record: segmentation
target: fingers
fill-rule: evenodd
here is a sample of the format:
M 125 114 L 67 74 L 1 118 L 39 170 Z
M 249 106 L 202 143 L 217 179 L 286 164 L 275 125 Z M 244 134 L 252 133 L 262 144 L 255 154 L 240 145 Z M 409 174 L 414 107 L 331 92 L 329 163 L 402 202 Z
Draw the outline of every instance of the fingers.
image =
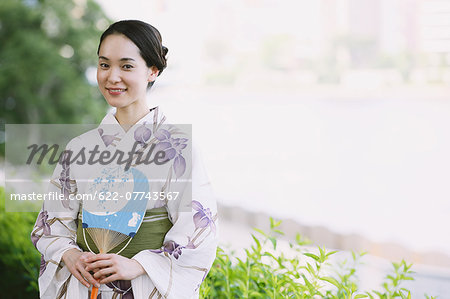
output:
M 99 284 L 94 278 L 91 274 L 84 269 L 83 265 L 77 264 L 77 269 L 89 283 L 97 287 L 99 287 Z M 89 285 L 88 286 L 89 288 Z
M 110 275 L 114 274 L 118 274 L 117 273 L 116 269 L 112 267 L 107 267 L 109 268 L 105 268 L 101 269 L 94 274 L 94 278 L 97 279 L 102 278 L 100 277 Z
M 99 283 L 104 284 L 112 282 L 117 280 L 121 280 L 121 278 L 118 274 L 114 274 L 112 275 L 107 277 L 99 281 Z
M 87 261 L 91 258 L 95 257 L 95 254 L 94 254 L 90 252 L 85 252 L 80 256 L 79 260 L 85 263 L 87 263 Z
M 124 279 L 129 280 L 133 279 L 138 276 L 146 272 L 138 262 L 115 254 L 100 254 L 94 255 L 86 256 L 84 266 L 80 271 L 86 279 L 94 285 L 106 283 L 116 280 L 120 280 Z M 92 277 L 89 272 L 93 273 Z
M 68 252 L 65 253 L 64 261 L 66 264 L 68 269 L 73 276 L 81 283 L 89 289 L 90 285 L 86 280 L 81 274 L 78 268 L 80 267 L 80 263 L 79 258 L 82 255 L 78 252 L 72 251 L 72 253 L 68 251 Z
M 86 256 L 85 261 L 87 263 L 91 263 L 100 260 L 107 260 L 112 258 L 116 255 L 114 254 L 92 254 L 88 256 Z
M 71 272 L 82 284 L 88 288 L 90 287 L 90 285 L 83 277 L 79 272 L 75 270 L 76 271 Z
M 64 254 L 63 259 L 69 270 L 74 276 L 76 278 L 85 286 L 89 288 L 91 284 L 98 287 L 99 283 L 95 280 L 91 274 L 85 270 L 86 265 L 85 260 L 91 258 L 95 256 L 95 254 L 89 252 L 85 252 L 81 253 L 80 251 L 76 250 L 69 250 Z
M 87 258 L 92 257 L 97 255 L 93 253 L 88 251 L 89 252 L 83 252 L 82 257 Z
M 95 272 L 97 272 L 97 269 L 108 267 L 113 265 L 113 262 L 110 260 L 100 260 L 98 261 L 89 263 L 85 268 L 86 271 L 90 271 L 92 270 Z

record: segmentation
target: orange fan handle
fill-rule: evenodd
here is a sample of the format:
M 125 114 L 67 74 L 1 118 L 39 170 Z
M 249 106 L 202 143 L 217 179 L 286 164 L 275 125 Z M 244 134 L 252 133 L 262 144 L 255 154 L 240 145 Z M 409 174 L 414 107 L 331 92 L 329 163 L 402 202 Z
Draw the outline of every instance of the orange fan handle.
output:
M 90 299 L 96 299 L 98 294 L 98 288 L 94 286 L 93 285 Z
M 92 286 L 92 290 L 90 299 L 97 299 L 98 292 L 98 288 L 94 286 Z M 101 249 L 99 253 L 100 253 L 100 254 L 104 252 Z

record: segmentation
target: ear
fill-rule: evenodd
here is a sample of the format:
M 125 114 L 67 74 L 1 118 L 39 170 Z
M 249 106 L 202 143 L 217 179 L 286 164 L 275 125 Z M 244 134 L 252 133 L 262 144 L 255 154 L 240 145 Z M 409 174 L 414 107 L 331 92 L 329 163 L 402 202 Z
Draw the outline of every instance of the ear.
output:
M 156 79 L 159 74 L 159 70 L 154 66 L 153 66 L 149 68 L 147 80 L 148 82 L 152 82 L 156 80 Z

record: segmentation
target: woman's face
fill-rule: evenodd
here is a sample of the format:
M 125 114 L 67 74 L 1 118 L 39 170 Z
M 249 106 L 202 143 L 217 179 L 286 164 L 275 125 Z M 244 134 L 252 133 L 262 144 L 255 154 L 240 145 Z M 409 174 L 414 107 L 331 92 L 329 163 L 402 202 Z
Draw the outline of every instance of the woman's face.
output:
M 132 41 L 122 34 L 113 34 L 106 37 L 102 42 L 99 51 L 99 60 L 97 70 L 97 79 L 100 90 L 108 104 L 119 109 L 134 106 L 138 107 L 145 102 L 148 81 L 154 81 L 158 73 L 156 67 L 148 68 L 143 58 L 141 57 L 139 49 Z

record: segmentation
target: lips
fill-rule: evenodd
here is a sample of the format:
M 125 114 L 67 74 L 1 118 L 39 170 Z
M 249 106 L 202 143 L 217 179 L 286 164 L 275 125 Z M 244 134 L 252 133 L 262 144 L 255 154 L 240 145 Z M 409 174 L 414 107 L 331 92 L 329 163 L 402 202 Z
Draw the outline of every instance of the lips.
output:
M 105 88 L 108 90 L 109 94 L 114 95 L 119 95 L 126 91 L 128 89 L 116 88 Z

